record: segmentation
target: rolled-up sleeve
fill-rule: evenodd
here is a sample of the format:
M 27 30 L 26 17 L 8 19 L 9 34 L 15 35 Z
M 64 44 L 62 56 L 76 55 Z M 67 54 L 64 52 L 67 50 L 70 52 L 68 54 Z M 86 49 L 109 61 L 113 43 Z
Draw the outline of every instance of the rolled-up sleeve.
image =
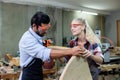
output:
M 34 40 L 33 42 L 33 39 L 31 40 L 26 41 L 25 45 L 23 49 L 25 49 L 26 53 L 31 56 L 42 59 L 44 61 L 50 59 L 50 55 L 51 49 L 49 49 L 40 44 L 39 45 L 37 39 L 36 41 Z
M 94 49 L 94 54 L 98 56 L 101 56 L 103 58 L 105 57 L 103 56 L 101 48 L 98 46 Z

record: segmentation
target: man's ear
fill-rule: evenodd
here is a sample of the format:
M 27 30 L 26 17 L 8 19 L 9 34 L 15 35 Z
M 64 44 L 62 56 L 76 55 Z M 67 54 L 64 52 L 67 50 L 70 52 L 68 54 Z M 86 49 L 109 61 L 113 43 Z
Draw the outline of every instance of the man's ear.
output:
M 32 28 L 35 32 L 37 28 L 36 24 L 32 24 Z
M 33 29 L 35 27 L 37 26 L 34 24 L 32 24 Z

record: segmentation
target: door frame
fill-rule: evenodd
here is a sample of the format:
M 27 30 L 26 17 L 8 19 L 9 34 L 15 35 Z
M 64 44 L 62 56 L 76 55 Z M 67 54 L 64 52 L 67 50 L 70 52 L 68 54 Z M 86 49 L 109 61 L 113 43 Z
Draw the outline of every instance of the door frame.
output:
M 120 36 L 120 32 L 118 31 L 119 29 L 120 24 L 119 26 L 118 24 L 120 21 L 120 20 L 117 20 L 117 46 L 120 46 L 120 40 L 118 40 Z

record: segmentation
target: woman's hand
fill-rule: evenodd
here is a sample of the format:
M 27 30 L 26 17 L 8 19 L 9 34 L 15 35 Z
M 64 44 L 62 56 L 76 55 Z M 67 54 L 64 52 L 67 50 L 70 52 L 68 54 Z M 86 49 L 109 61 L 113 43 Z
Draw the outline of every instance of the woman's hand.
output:
M 88 50 L 84 48 L 81 48 L 81 53 L 80 51 L 81 57 L 86 58 L 87 58 L 93 54 Z
M 83 58 L 87 58 L 91 56 L 92 54 L 89 50 L 85 49 L 82 55 Z

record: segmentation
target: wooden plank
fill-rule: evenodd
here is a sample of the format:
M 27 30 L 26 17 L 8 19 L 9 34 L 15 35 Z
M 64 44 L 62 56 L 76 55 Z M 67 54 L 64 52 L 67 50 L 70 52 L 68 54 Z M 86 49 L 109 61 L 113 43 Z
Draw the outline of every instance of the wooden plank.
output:
M 80 57 L 72 56 L 66 65 L 59 79 L 60 80 L 92 80 L 92 78 L 89 68 L 87 61 L 87 60 L 84 59 Z M 57 49 L 69 49 L 71 48 L 56 46 L 51 46 L 48 48 Z

